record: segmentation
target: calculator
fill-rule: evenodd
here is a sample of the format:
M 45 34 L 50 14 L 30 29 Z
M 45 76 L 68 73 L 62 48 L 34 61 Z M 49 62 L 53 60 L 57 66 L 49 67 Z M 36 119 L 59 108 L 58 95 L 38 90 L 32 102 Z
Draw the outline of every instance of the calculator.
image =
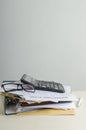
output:
M 41 90 L 54 92 L 63 93 L 65 92 L 64 86 L 60 83 L 54 82 L 55 81 L 50 81 L 38 80 L 26 74 L 24 74 L 21 78 L 21 82 L 32 85 L 33 86 L 35 90 Z

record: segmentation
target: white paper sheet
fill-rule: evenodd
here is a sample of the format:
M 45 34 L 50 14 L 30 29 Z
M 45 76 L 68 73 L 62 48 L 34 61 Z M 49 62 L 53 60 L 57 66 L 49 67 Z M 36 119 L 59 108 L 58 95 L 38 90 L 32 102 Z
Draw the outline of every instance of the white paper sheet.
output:
M 35 109 L 48 108 L 61 109 L 66 110 L 71 109 L 75 109 L 76 107 L 75 108 L 75 103 L 73 102 L 69 103 L 62 103 L 52 104 L 44 105 L 30 106 L 19 107 L 21 106 L 18 107 L 20 108 L 16 107 L 16 111 L 19 112 L 23 111 L 22 112 L 33 110 Z
M 51 101 L 55 102 L 62 101 L 76 101 L 77 100 L 75 95 L 73 95 L 70 93 L 71 89 L 71 87 L 69 86 L 64 86 L 65 92 L 66 93 L 59 93 L 55 92 L 45 91 L 35 90 L 35 92 L 34 93 L 30 92 L 27 92 L 23 90 L 19 91 L 14 91 L 9 93 L 12 93 L 17 94 L 23 97 L 24 99 L 25 97 L 25 100 L 40 101 Z M 3 91 L 3 89 L 0 90 Z
M 55 92 L 45 91 L 35 90 L 35 92 L 33 93 L 31 92 L 27 92 L 23 90 L 24 91 L 18 91 L 10 92 L 16 94 L 17 94 L 21 96 L 22 94 L 22 97 L 26 99 L 26 100 L 39 101 L 51 101 L 55 102 L 62 101 L 75 101 L 76 100 L 76 96 L 71 94 L 71 92 L 70 94 L 71 88 L 68 86 L 64 86 L 65 90 L 65 93 L 59 93 Z

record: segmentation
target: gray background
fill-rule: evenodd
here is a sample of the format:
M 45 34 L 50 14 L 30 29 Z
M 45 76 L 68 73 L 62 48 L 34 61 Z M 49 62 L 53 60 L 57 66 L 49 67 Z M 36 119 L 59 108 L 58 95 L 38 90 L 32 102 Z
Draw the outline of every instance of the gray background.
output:
M 46 80 L 54 80 L 60 82 L 61 82 L 66 85 L 70 85 L 73 89 L 86 89 L 86 0 L 0 0 L 0 83 L 4 80 L 19 80 L 24 73 L 28 74 L 36 78 Z

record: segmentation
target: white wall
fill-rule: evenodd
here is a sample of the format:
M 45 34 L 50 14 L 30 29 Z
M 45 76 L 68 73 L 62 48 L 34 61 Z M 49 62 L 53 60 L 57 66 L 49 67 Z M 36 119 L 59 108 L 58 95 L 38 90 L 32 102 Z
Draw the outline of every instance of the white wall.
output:
M 16 79 L 14 80 L 20 79 L 20 78 L 24 73 L 29 74 L 34 77 L 37 78 L 47 80 L 54 80 L 60 82 L 64 84 L 71 85 L 73 90 L 74 89 L 86 89 L 86 0 L 0 0 L 0 81 L 6 80 L 11 79 L 9 80 Z

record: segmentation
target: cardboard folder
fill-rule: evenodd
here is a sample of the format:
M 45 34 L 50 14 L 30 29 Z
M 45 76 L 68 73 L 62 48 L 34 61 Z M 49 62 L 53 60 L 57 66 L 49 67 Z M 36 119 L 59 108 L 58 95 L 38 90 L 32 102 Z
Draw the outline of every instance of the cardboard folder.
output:
M 45 115 L 49 116 L 62 115 L 75 115 L 76 111 L 75 113 L 75 109 L 70 109 L 66 110 L 60 109 L 42 109 L 40 110 L 36 110 L 25 112 L 20 113 L 16 114 L 19 116 L 23 115 L 21 116 L 26 116 L 27 115 L 32 116 L 37 115 L 38 116 Z

